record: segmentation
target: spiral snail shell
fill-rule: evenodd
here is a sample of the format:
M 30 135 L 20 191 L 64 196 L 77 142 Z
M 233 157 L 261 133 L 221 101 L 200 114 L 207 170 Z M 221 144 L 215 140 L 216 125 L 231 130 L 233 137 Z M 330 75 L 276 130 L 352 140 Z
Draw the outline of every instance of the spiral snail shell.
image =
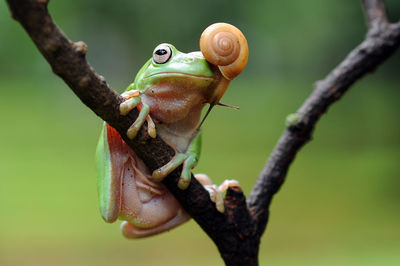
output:
M 207 61 L 218 66 L 222 74 L 226 79 L 231 80 L 238 76 L 247 64 L 249 50 L 248 47 L 247 40 L 239 29 L 232 25 L 225 23 L 215 23 L 206 28 L 203 32 L 200 39 L 200 49 Z

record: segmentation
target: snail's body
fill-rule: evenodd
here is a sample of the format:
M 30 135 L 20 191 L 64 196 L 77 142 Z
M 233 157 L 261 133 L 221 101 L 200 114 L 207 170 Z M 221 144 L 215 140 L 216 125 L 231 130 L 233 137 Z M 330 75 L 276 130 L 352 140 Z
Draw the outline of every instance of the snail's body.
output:
M 178 185 L 182 189 L 186 189 L 190 183 L 191 169 L 195 167 L 200 156 L 201 136 L 199 129 L 201 111 L 208 102 L 211 107 L 218 103 L 227 88 L 231 79 L 240 72 L 236 69 L 228 71 L 213 63 L 208 57 L 207 51 L 203 57 L 204 44 L 201 52 L 183 53 L 170 44 L 161 44 L 154 49 L 153 57 L 139 71 L 134 81 L 122 95 L 127 99 L 120 106 L 121 114 L 125 115 L 136 107 L 140 110 L 139 117 L 126 133 L 129 138 L 134 138 L 143 123 L 147 121 L 149 135 L 153 137 L 157 134 L 176 151 L 176 155 L 169 163 L 150 174 L 147 168 L 136 155 L 122 140 L 118 133 L 106 124 L 99 142 L 97 153 L 98 160 L 100 207 L 103 218 L 108 222 L 112 222 L 119 218 L 125 220 L 121 229 L 125 236 L 133 238 L 151 235 L 170 229 L 189 219 L 187 214 L 164 186 L 156 181 L 160 181 L 176 168 L 183 164 L 182 173 Z M 198 178 L 201 183 L 213 191 L 213 196 L 217 190 L 215 186 L 210 188 L 211 182 L 205 175 Z M 222 198 L 217 196 L 217 208 L 223 212 L 223 203 Z M 223 42 L 224 54 L 227 47 L 225 39 Z M 235 63 L 222 62 L 226 65 L 235 65 Z M 232 47 L 241 42 L 233 41 Z

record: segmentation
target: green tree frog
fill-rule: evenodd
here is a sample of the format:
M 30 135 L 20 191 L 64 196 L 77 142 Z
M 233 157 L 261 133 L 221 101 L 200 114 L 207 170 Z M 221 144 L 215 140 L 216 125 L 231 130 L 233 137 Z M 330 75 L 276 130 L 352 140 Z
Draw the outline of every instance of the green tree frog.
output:
M 143 162 L 136 154 L 122 139 L 117 131 L 105 123 L 101 133 L 96 152 L 98 175 L 98 186 L 101 214 L 105 221 L 113 222 L 118 218 L 124 221 L 121 226 L 122 233 L 129 238 L 138 238 L 153 235 L 170 229 L 186 221 L 190 218 L 173 196 L 160 181 L 179 166 L 183 165 L 181 177 L 177 185 L 182 189 L 186 189 L 190 183 L 191 171 L 196 165 L 200 156 L 201 142 L 200 121 L 202 108 L 208 103 L 211 109 L 214 105 L 223 105 L 219 101 L 229 85 L 230 80 L 237 76 L 247 63 L 248 50 L 246 41 L 243 35 L 237 28 L 225 23 L 218 23 L 212 25 L 203 32 L 200 43 L 201 52 L 181 53 L 172 44 L 162 43 L 155 48 L 152 56 L 139 71 L 133 82 L 122 95 L 126 99 L 120 106 L 121 115 L 125 115 L 135 108 L 139 110 L 139 116 L 126 133 L 132 140 L 146 120 L 148 125 L 148 134 L 153 138 L 158 135 L 175 150 L 176 154 L 169 163 L 151 173 Z M 194 176 L 210 193 L 211 198 L 220 212 L 224 211 L 223 200 L 220 192 L 230 186 L 238 186 L 237 181 L 231 180 L 225 181 L 220 187 L 214 186 L 205 174 Z M 236 62 L 222 60 L 233 51 L 241 62 L 241 66 Z M 213 38 L 222 32 L 217 45 L 216 51 L 209 51 L 214 42 L 208 39 Z

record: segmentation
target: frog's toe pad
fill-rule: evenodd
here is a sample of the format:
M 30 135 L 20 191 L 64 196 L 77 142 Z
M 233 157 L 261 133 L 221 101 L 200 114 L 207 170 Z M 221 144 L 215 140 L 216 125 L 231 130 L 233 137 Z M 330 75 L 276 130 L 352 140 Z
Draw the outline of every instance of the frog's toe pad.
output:
M 193 176 L 204 186 L 207 185 L 212 185 L 212 181 L 211 180 L 208 176 L 208 175 L 202 173 L 198 173 Z
M 222 193 L 216 185 L 205 185 L 204 187 L 209 193 L 211 201 L 215 203 L 216 208 L 220 213 L 224 213 L 224 202 L 223 198 Z
M 149 115 L 149 113 L 150 109 L 148 105 L 143 103 L 140 109 L 139 115 L 138 116 L 136 120 L 130 127 L 127 131 L 127 134 L 128 138 L 132 139 L 135 138 L 138 133 L 140 129 L 143 125 L 146 119 Z
M 126 115 L 136 107 L 140 103 L 141 99 L 140 97 L 132 97 L 134 98 L 130 98 L 121 103 L 119 107 L 120 110 L 120 114 L 124 116 Z
M 157 181 L 161 181 L 169 174 L 184 162 L 187 157 L 187 155 L 182 153 L 178 153 L 171 159 L 172 160 L 160 168 L 153 171 L 152 176 L 153 179 Z
M 204 176 L 197 176 L 196 174 L 196 179 L 198 179 L 200 183 L 202 183 L 204 187 L 209 193 L 211 201 L 215 203 L 216 207 L 216 208 L 219 212 L 224 213 L 224 202 L 223 195 L 222 193 L 230 187 L 238 187 L 240 186 L 238 181 L 236 180 L 225 180 L 218 188 L 216 185 L 212 185 L 210 184 L 211 182 L 207 176 L 203 177 Z
M 240 187 L 240 185 L 238 181 L 236 180 L 230 179 L 232 180 L 226 180 L 219 186 L 219 190 L 222 192 L 223 192 L 229 188 L 230 187 Z

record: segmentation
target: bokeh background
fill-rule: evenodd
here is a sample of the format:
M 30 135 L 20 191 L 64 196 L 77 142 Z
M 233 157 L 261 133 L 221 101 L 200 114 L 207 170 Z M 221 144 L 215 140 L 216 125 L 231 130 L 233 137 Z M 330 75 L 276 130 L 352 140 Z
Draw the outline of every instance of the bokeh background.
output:
M 120 93 L 133 79 L 140 66 L 150 57 L 155 46 L 162 42 L 171 42 L 182 51 L 198 50 L 198 41 L 203 28 L 214 22 L 225 21 L 240 27 L 249 41 L 250 55 L 248 66 L 240 77 L 233 82 L 223 99 L 226 103 L 241 106 L 240 112 L 216 107 L 204 125 L 204 142 L 202 158 L 195 172 L 206 172 L 217 184 L 228 178 L 238 179 L 247 195 L 284 127 L 285 116 L 296 110 L 313 89 L 313 82 L 324 77 L 352 49 L 365 37 L 366 29 L 360 1 L 295 0 L 267 1 L 215 0 L 191 1 L 122 1 L 92 0 L 70 1 L 52 0 L 49 8 L 56 22 L 73 41 L 83 40 L 88 44 L 88 61 Z M 5 1 L 0 1 L 0 265 L 223 265 L 214 244 L 193 221 L 164 234 L 141 240 L 125 240 L 119 232 L 119 224 L 105 224 L 98 212 L 94 152 L 102 121 L 80 102 L 60 79 L 56 77 L 19 24 L 11 19 Z M 260 265 L 400 265 L 400 136 L 399 109 L 400 55 L 399 51 L 374 73 L 363 78 L 323 117 L 316 129 L 313 140 L 299 154 L 290 170 L 286 183 L 273 201 L 269 225 L 260 246 Z M 394 21 L 400 19 L 400 1 L 387 0 L 390 16 Z

